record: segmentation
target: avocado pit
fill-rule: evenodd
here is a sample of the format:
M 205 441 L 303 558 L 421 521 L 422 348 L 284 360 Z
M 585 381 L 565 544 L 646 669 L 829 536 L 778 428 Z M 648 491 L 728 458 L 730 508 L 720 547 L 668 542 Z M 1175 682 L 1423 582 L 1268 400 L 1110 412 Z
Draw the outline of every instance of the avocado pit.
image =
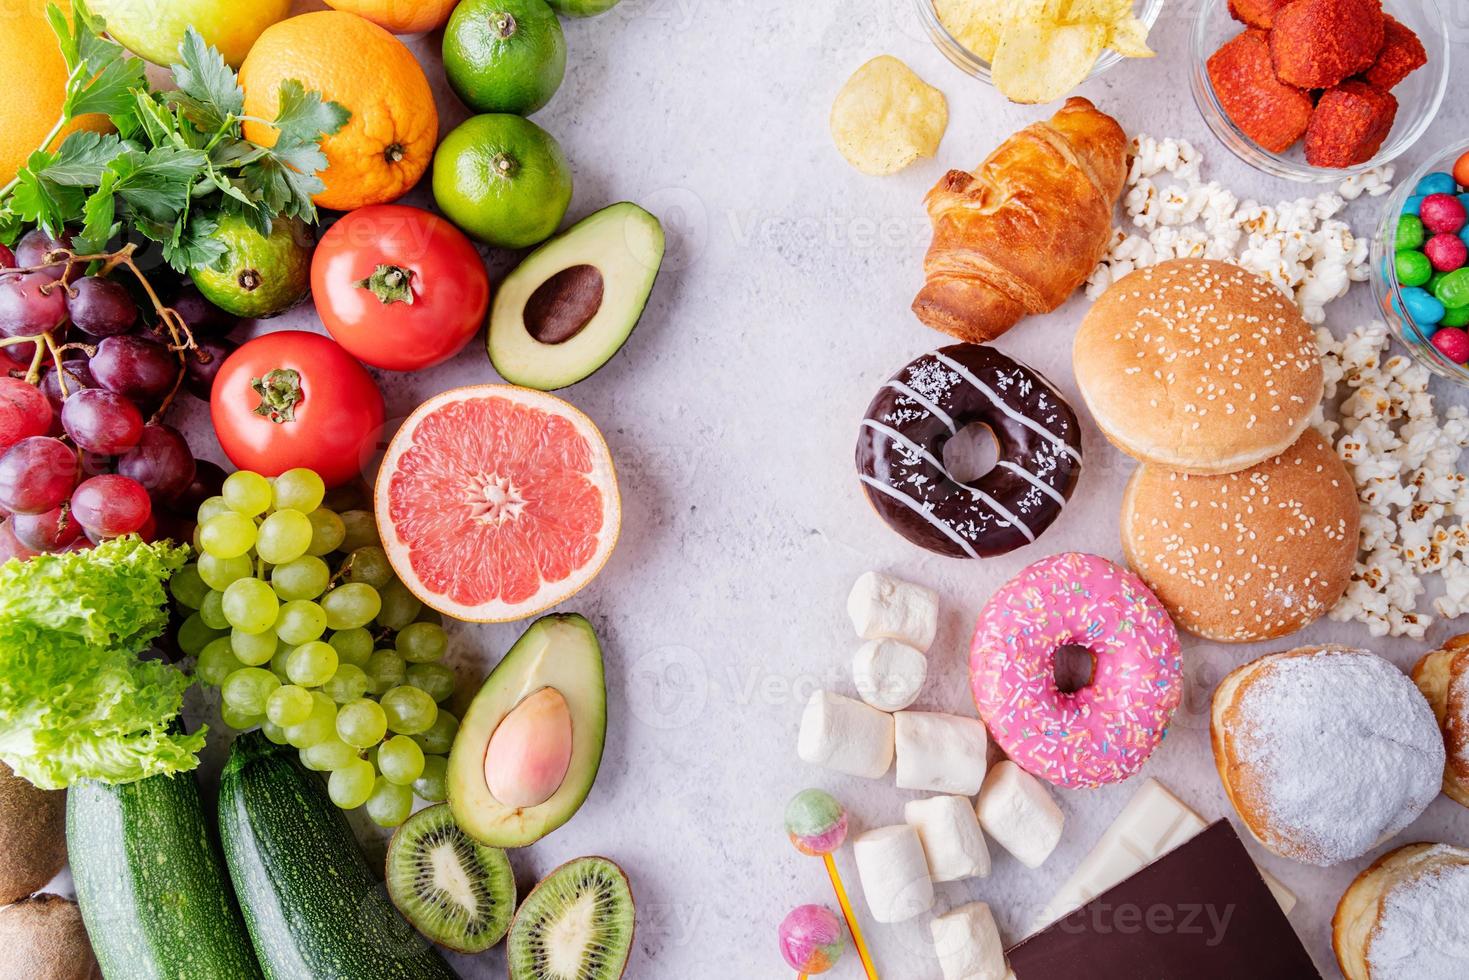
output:
M 600 269 L 591 264 L 578 264 L 562 270 L 544 281 L 527 300 L 523 316 L 527 331 L 538 342 L 551 345 L 565 343 L 579 334 L 595 316 L 602 306 L 604 294 L 604 278 Z
M 571 762 L 573 739 L 571 711 L 564 696 L 556 688 L 544 687 L 525 698 L 504 717 L 489 740 L 484 763 L 486 786 L 493 797 L 508 808 L 523 809 L 537 806 L 552 798 L 565 780 Z

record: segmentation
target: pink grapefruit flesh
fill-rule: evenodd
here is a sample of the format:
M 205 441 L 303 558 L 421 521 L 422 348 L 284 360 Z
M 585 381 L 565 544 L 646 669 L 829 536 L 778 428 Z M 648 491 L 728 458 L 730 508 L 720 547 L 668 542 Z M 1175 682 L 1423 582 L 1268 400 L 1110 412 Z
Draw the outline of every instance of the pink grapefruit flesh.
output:
M 482 622 L 520 620 L 567 599 L 594 578 L 614 547 L 620 526 L 620 499 L 611 456 L 599 431 L 583 413 L 554 395 L 511 386 L 483 385 L 452 390 L 431 398 L 416 410 L 390 442 L 376 485 L 376 511 L 383 545 L 400 580 L 428 606 L 457 619 Z

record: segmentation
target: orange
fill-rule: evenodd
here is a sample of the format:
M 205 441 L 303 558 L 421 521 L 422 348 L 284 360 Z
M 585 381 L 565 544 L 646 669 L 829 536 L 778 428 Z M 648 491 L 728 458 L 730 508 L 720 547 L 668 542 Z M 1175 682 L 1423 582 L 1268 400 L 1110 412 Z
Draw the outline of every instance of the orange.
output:
M 0 99 L 0 186 L 11 181 L 33 151 L 37 150 L 60 117 L 68 74 L 56 39 L 45 17 L 43 0 L 0 0 L 0 67 L 6 78 L 5 98 Z M 78 128 L 107 132 L 111 127 L 105 116 L 93 115 L 75 120 L 57 136 L 53 145 Z M 69 3 L 62 2 L 61 7 L 69 10 Z
M 446 23 L 459 0 L 326 0 L 328 5 L 338 10 L 354 13 L 365 18 L 395 34 L 412 34 L 432 30 Z
M 395 200 L 416 185 L 430 163 L 437 138 L 437 111 L 427 78 L 410 51 L 386 30 L 354 14 L 331 10 L 303 14 L 275 24 L 262 33 L 244 61 L 238 77 L 245 94 L 245 115 L 269 120 L 277 114 L 281 82 L 293 79 L 352 112 L 348 123 L 321 143 L 329 165 L 321 175 L 326 188 L 313 199 L 320 207 L 344 211 Z M 246 122 L 246 137 L 271 146 L 277 137 L 274 128 L 260 122 Z

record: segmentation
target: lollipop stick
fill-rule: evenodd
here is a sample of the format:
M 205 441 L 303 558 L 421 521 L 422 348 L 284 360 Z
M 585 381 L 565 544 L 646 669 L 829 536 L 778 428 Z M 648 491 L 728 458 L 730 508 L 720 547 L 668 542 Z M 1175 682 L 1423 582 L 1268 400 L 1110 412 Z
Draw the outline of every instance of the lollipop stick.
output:
M 856 916 L 853 912 L 831 853 L 823 854 L 823 860 L 855 947 L 862 962 L 865 973 L 868 980 L 879 980 L 871 959 Z

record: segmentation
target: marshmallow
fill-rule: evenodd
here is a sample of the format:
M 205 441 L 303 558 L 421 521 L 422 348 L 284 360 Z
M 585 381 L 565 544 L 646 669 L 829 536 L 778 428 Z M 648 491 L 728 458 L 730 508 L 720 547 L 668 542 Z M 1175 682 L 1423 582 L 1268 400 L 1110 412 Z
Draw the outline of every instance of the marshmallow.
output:
M 925 654 L 932 643 L 937 629 L 938 603 L 937 595 L 931 590 L 875 572 L 867 572 L 856 581 L 848 598 L 848 611 L 857 632 L 864 640 L 897 639 Z
M 854 683 L 861 698 L 875 708 L 889 712 L 903 710 L 915 701 L 925 681 L 927 672 L 927 660 L 922 652 L 897 640 L 881 639 L 867 642 L 858 649 L 853 662 Z
M 932 908 L 934 893 L 923 849 L 916 830 L 907 823 L 871 830 L 858 837 L 853 843 L 853 852 L 863 890 L 873 919 L 884 924 L 904 921 Z
M 938 796 L 906 802 L 903 819 L 917 831 L 927 859 L 930 876 L 935 882 L 950 882 L 972 877 L 986 877 L 991 871 L 991 862 L 975 810 L 967 798 L 956 796 Z
M 1064 815 L 1042 783 L 1011 761 L 1005 760 L 993 767 L 985 779 L 979 795 L 977 814 L 983 830 L 1026 867 L 1037 868 L 1045 861 L 1059 842 L 1064 822 Z
M 930 926 L 935 950 L 945 980 L 1005 980 L 1009 972 L 1003 952 L 1003 945 L 991 910 L 985 902 L 973 902 L 931 919 Z
M 894 757 L 894 726 L 892 716 L 856 700 L 826 691 L 812 693 L 803 714 L 798 739 L 798 755 L 804 761 L 851 775 L 876 779 L 886 775 Z
M 976 795 L 984 781 L 987 759 L 987 730 L 979 719 L 939 713 L 903 711 L 894 715 L 895 744 L 897 757 L 896 784 L 898 788 L 967 796 Z

